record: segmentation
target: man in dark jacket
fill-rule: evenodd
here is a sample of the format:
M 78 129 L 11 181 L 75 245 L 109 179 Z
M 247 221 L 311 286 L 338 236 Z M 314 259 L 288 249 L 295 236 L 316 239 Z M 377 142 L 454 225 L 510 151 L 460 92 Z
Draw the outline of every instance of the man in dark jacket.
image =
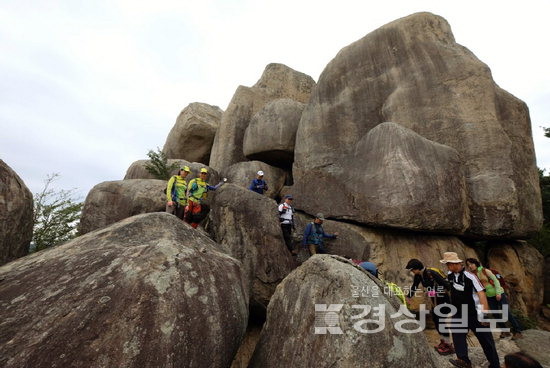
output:
M 332 234 L 325 233 L 322 224 L 324 220 L 324 217 L 322 213 L 318 213 L 315 218 L 314 221 L 308 224 L 305 229 L 302 244 L 308 247 L 311 255 L 319 253 L 327 253 L 324 244 L 324 238 L 334 239 L 337 238 L 338 233 Z
M 260 170 L 260 171 L 257 172 L 257 176 L 256 179 L 253 179 L 249 187 L 249 189 L 259 194 L 262 194 L 269 189 L 268 188 L 266 181 L 262 178 L 264 177 L 264 172 Z

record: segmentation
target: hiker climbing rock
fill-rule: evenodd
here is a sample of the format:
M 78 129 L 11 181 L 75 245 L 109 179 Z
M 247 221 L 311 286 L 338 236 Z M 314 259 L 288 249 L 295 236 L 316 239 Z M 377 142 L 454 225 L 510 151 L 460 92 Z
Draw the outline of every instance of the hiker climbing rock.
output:
M 249 189 L 259 194 L 263 194 L 264 192 L 268 190 L 268 186 L 266 182 L 263 178 L 264 176 L 264 172 L 260 170 L 260 171 L 257 172 L 257 178 L 253 179 L 249 187 Z
M 373 263 L 368 261 L 364 261 L 352 260 L 353 263 L 370 273 L 373 276 L 379 279 L 385 284 L 385 288 L 384 292 L 391 296 L 396 296 L 403 305 L 407 305 L 405 296 L 403 290 L 396 284 L 392 282 L 385 280 L 380 279 L 378 270 L 377 266 Z
M 322 213 L 318 213 L 315 218 L 314 221 L 308 224 L 305 229 L 302 244 L 308 247 L 311 256 L 318 253 L 327 253 L 326 249 L 324 246 L 324 238 L 337 239 L 338 233 L 333 234 L 329 234 L 325 233 L 322 224 L 324 220 L 324 216 Z
M 450 285 L 450 294 L 451 304 L 458 310 L 451 318 L 460 320 L 460 324 L 454 325 L 450 327 L 457 358 L 448 360 L 456 367 L 472 367 L 468 354 L 467 336 L 468 330 L 472 330 L 481 345 L 485 355 L 489 363 L 489 368 L 500 368 L 499 360 L 492 334 L 488 328 L 488 324 L 480 322 L 480 314 L 484 314 L 489 310 L 487 300 L 483 286 L 475 275 L 465 271 L 464 263 L 455 252 L 445 252 L 443 258 L 440 262 L 447 265 L 449 271 L 448 278 Z
M 431 303 L 430 311 L 432 316 L 433 321 L 440 336 L 440 344 L 434 347 L 440 355 L 446 355 L 452 354 L 455 352 L 451 342 L 449 333 L 445 331 L 445 326 L 440 324 L 439 313 L 435 313 L 434 310 L 438 305 L 449 304 L 450 300 L 447 291 L 450 290 L 450 285 L 445 275 L 440 269 L 431 267 L 426 268 L 420 260 L 416 259 L 410 259 L 405 268 L 414 274 L 413 283 L 407 295 L 407 299 L 410 299 L 416 292 L 421 283 Z M 442 308 L 442 314 L 450 313 L 448 309 Z
M 514 340 L 522 337 L 522 328 L 520 324 L 514 316 L 510 309 L 506 293 L 500 280 L 496 275 L 498 271 L 489 269 L 482 266 L 478 260 L 474 258 L 468 258 L 466 261 L 467 270 L 477 276 L 484 287 L 488 302 L 491 311 L 503 310 L 503 306 L 506 305 L 506 311 L 507 320 L 511 323 L 513 335 L 512 339 Z M 497 322 L 497 328 L 506 328 L 506 324 L 503 322 Z M 500 336 L 502 338 L 508 337 L 512 334 L 508 332 L 502 332 Z
M 184 216 L 185 208 L 187 204 L 187 183 L 186 178 L 190 171 L 190 169 L 187 165 L 180 168 L 178 175 L 175 175 L 170 178 L 167 185 L 166 192 L 167 203 L 166 208 L 166 212 L 176 215 L 179 218 L 183 220 Z
M 228 180 L 225 178 L 216 185 L 214 186 L 209 185 L 206 181 L 208 175 L 208 171 L 206 168 L 202 168 L 198 178 L 193 179 L 189 182 L 187 195 L 188 199 L 188 204 L 185 211 L 185 218 L 186 222 L 190 223 L 193 228 L 197 227 L 201 221 L 205 218 L 210 208 L 202 202 L 207 198 L 207 192 L 211 190 L 215 191 Z
M 284 201 L 278 207 L 279 214 L 280 224 L 283 234 L 284 240 L 288 250 L 295 254 L 297 253 L 297 249 L 293 249 L 292 240 L 292 231 L 294 227 L 294 210 L 292 204 L 293 199 L 292 195 L 284 195 Z

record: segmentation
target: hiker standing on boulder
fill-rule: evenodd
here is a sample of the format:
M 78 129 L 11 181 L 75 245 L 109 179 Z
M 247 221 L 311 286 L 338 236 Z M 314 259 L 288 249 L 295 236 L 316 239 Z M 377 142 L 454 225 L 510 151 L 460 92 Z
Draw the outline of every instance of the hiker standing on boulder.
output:
M 308 224 L 305 229 L 302 244 L 308 247 L 311 256 L 319 253 L 323 254 L 327 253 L 326 249 L 324 246 L 324 238 L 337 239 L 338 233 L 333 234 L 329 234 L 325 233 L 322 224 L 324 220 L 324 216 L 322 213 L 318 213 L 315 218 L 314 221 Z
M 263 195 L 264 191 L 265 191 L 269 190 L 267 184 L 265 180 L 263 180 L 264 174 L 265 173 L 261 170 L 257 172 L 257 176 L 256 179 L 253 179 L 249 187 L 249 189 L 259 194 Z
M 453 252 L 445 252 L 443 258 L 440 262 L 447 265 L 449 271 L 448 280 L 451 285 L 450 289 L 451 293 L 450 297 L 452 305 L 457 308 L 457 312 L 452 317 L 453 320 L 460 320 L 460 324 L 451 327 L 452 336 L 457 358 L 448 360 L 455 366 L 460 367 L 471 368 L 472 366 L 468 356 L 468 350 L 467 339 L 468 330 L 472 330 L 481 345 L 485 355 L 489 363 L 489 368 L 500 368 L 499 359 L 491 331 L 483 331 L 479 329 L 487 329 L 488 323 L 479 322 L 480 314 L 484 314 L 489 310 L 487 300 L 483 286 L 475 275 L 465 271 L 463 261 L 459 259 L 457 253 Z
M 292 241 L 292 230 L 294 227 L 294 208 L 292 207 L 292 203 L 293 199 L 292 195 L 284 195 L 284 202 L 278 206 L 280 225 L 282 230 L 285 243 L 289 251 L 296 255 L 296 249 L 293 250 Z
M 468 258 L 466 261 L 466 265 L 469 271 L 478 277 L 485 290 L 489 306 L 492 311 L 502 310 L 504 305 L 506 305 L 507 313 L 507 320 L 511 323 L 513 335 L 512 339 L 515 340 L 522 337 L 521 333 L 522 329 L 520 324 L 511 312 L 505 291 L 496 275 L 489 269 L 483 267 L 476 258 Z M 506 324 L 502 321 L 497 323 L 498 328 L 506 328 Z M 502 332 L 500 336 L 502 338 L 508 337 L 512 334 L 508 332 Z
M 185 208 L 187 204 L 187 183 L 186 178 L 190 171 L 190 168 L 187 166 L 183 166 L 179 171 L 178 175 L 175 175 L 170 178 L 167 185 L 166 192 L 167 203 L 166 208 L 166 212 L 176 215 L 179 218 L 183 220 L 184 216 Z
M 445 274 L 440 269 L 431 267 L 427 269 L 419 259 L 410 259 L 405 268 L 414 274 L 413 283 L 407 294 L 408 301 L 414 294 L 421 283 L 432 304 L 430 310 L 433 321 L 440 336 L 440 344 L 434 347 L 440 355 L 446 355 L 452 354 L 455 352 L 451 342 L 449 333 L 445 331 L 445 326 L 439 324 L 440 316 L 433 311 L 438 305 L 449 304 L 450 300 L 447 291 L 450 290 L 450 285 L 446 278 Z M 449 310 L 443 309 L 442 314 L 448 314 Z
M 211 190 L 215 191 L 226 182 L 225 178 L 213 187 L 206 182 L 208 171 L 206 168 L 202 168 L 198 178 L 193 179 L 189 182 L 187 195 L 188 199 L 188 204 L 185 211 L 185 216 L 186 222 L 190 223 L 193 228 L 197 227 L 201 221 L 205 218 L 208 213 L 209 209 L 207 205 L 203 204 L 203 200 L 207 198 L 207 192 Z

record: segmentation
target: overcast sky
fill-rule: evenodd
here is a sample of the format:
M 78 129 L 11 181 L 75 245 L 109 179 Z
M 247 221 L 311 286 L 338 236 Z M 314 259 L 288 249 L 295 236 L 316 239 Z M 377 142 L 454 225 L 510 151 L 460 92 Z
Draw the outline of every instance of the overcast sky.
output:
M 266 65 L 272 62 L 282 63 L 317 79 L 324 68 L 340 49 L 390 21 L 420 11 L 428 11 L 447 18 L 458 43 L 465 46 L 490 67 L 497 84 L 527 103 L 530 109 L 538 166 L 550 169 L 550 139 L 544 138 L 541 126 L 550 126 L 550 50 L 548 46 L 550 1 L 363 1 L 251 1 L 138 1 L 96 0 L 90 1 L 19 0 L 0 2 L 0 157 L 19 174 L 33 193 L 39 190 L 46 175 L 55 172 L 62 174 L 57 187 L 67 189 L 76 187 L 83 198 L 94 185 L 103 181 L 122 179 L 132 161 L 146 158 L 147 149 L 161 148 L 180 111 L 191 102 L 204 102 L 225 109 L 238 85 L 251 86 L 257 81 Z

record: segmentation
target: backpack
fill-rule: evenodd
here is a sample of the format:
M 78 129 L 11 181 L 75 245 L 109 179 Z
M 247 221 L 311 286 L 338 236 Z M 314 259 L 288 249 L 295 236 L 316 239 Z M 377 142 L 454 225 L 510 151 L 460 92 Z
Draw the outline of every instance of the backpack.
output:
M 443 271 L 438 268 L 432 267 L 427 267 L 427 269 L 437 273 L 444 279 L 448 278 L 446 277 L 448 276 L 444 274 Z
M 500 284 L 503 289 L 508 289 L 508 286 L 503 275 L 497 270 L 496 269 L 488 268 L 483 267 L 483 272 L 489 281 L 489 282 L 494 288 L 494 281 L 488 276 L 486 271 L 487 269 L 493 273 L 494 275 L 498 280 Z
M 174 179 L 174 182 L 172 186 L 171 193 L 171 200 L 176 203 L 178 202 L 177 192 L 176 185 L 176 179 Z M 164 194 L 166 194 L 168 188 L 168 184 L 163 191 Z M 177 175 L 172 176 L 175 178 Z

